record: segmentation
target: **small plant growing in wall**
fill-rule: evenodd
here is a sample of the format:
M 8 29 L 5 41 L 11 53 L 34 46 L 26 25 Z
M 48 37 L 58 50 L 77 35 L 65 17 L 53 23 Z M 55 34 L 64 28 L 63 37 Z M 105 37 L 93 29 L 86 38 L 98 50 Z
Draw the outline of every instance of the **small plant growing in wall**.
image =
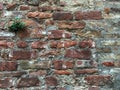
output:
M 22 22 L 19 18 L 15 18 L 17 19 L 13 20 L 13 22 L 8 28 L 10 32 L 16 32 L 14 33 L 25 30 L 26 28 L 26 26 L 24 22 Z

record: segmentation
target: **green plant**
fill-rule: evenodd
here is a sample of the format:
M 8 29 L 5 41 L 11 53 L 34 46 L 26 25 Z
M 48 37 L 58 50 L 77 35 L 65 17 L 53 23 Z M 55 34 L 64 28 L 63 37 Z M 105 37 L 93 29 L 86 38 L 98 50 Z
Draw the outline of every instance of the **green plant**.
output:
M 10 32 L 15 32 L 15 33 L 25 29 L 26 27 L 25 23 L 23 22 L 18 18 L 17 17 L 14 21 L 13 19 L 13 23 L 8 27 Z

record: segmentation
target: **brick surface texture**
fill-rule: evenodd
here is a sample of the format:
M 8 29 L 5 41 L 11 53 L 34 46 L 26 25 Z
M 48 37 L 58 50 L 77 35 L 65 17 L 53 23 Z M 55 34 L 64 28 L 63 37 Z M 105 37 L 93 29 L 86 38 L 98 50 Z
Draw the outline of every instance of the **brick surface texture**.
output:
M 120 0 L 0 0 L 0 90 L 120 90 Z M 12 23 L 15 18 L 18 18 L 26 25 L 25 29 L 15 33 L 8 30 L 8 28 Z

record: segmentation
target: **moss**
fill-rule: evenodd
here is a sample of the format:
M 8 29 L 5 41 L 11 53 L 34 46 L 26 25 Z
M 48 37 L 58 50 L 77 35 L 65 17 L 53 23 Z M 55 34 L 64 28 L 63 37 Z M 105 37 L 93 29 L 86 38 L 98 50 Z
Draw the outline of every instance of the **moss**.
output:
M 18 18 L 16 18 L 13 22 L 11 26 L 8 27 L 10 32 L 16 32 L 14 33 L 21 31 L 21 30 L 25 30 L 26 26 L 24 22 L 23 22 Z

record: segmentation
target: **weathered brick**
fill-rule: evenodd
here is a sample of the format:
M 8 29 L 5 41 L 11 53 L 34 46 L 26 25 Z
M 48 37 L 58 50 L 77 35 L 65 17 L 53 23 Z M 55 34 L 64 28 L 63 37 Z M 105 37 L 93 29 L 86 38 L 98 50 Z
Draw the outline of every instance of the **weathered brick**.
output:
M 47 43 L 42 41 L 35 41 L 37 42 L 32 42 L 31 44 L 31 48 L 36 49 L 43 49 L 47 47 Z
M 38 16 L 39 14 L 39 12 L 35 11 L 37 12 L 29 12 L 27 15 L 27 17 L 32 18 L 34 18 Z
M 51 68 L 51 61 L 50 60 L 48 61 L 44 61 L 38 62 L 36 65 L 35 63 L 35 68 L 40 69 L 47 69 Z
M 107 75 L 88 75 L 90 76 L 86 76 L 85 79 L 87 82 L 87 84 L 92 85 L 98 85 L 96 86 L 103 85 L 108 85 L 112 83 L 111 78 L 111 76 Z
M 98 86 L 94 86 L 94 87 L 91 86 L 87 89 L 90 90 L 100 90 L 100 88 Z
M 78 20 L 97 20 L 102 19 L 102 13 L 99 11 L 92 11 L 84 12 L 79 11 L 75 12 L 75 19 Z
M 96 50 L 97 53 L 111 53 L 112 51 L 110 47 L 99 47 L 101 48 L 97 47 Z
M 75 63 L 75 67 L 77 68 L 81 68 L 85 67 L 83 68 L 88 67 L 96 67 L 98 65 L 94 64 L 96 63 L 90 60 L 77 60 Z
M 73 16 L 71 12 L 54 12 L 53 15 L 53 19 L 56 20 L 72 20 L 73 18 Z
M 16 51 L 14 50 L 9 54 L 9 58 L 12 60 L 24 60 L 29 59 L 36 58 L 36 52 L 34 51 L 28 51 L 20 50 Z
M 53 61 L 54 68 L 57 69 L 70 69 L 74 67 L 74 62 L 72 61 L 68 61 L 60 60 L 57 60 Z
M 47 74 L 48 73 L 44 70 L 40 70 L 36 71 L 29 72 L 30 74 L 28 75 L 33 76 L 42 76 Z
M 45 79 L 47 86 L 57 86 L 58 84 L 58 79 L 57 81 L 56 77 L 51 76 L 47 76 Z
M 2 73 L 4 77 L 20 77 L 25 74 L 28 74 L 24 71 L 18 71 L 14 72 L 8 72 Z
M 101 64 L 108 67 L 114 66 L 114 62 L 106 61 Z
M 22 48 L 26 48 L 28 46 L 27 42 L 23 41 L 18 41 L 17 43 L 17 47 Z
M 86 59 L 88 59 L 88 61 L 91 57 L 91 51 L 89 50 L 80 50 L 72 49 L 68 49 L 67 51 L 66 49 L 65 57 L 72 58 Z
M 96 69 L 81 69 L 79 70 L 75 70 L 75 74 L 90 74 L 97 73 L 99 71 Z
M 41 6 L 40 8 L 39 6 L 39 11 L 43 11 L 41 12 L 48 11 L 52 11 L 53 9 L 53 7 L 51 6 Z
M 45 34 L 46 36 L 46 32 L 39 29 L 35 29 L 31 31 L 30 37 L 33 38 L 43 38 L 44 36 Z
M 21 5 L 20 8 L 20 10 L 30 10 L 30 7 L 26 5 Z
M 40 19 L 44 19 L 51 18 L 52 17 L 52 13 L 43 12 L 39 12 L 38 18 Z
M 4 48 L 2 47 L 7 48 L 7 41 L 3 40 L 1 41 L 0 42 L 0 47 L 1 47 Z
M 3 8 L 3 4 L 4 3 L 0 2 L 0 10 L 4 9 Z
M 17 69 L 17 65 L 18 67 L 17 62 L 0 62 L 0 71 L 16 71 Z
M 12 10 L 16 8 L 17 4 L 16 3 L 13 3 L 9 4 L 6 6 L 7 10 Z
M 60 51 L 58 50 L 46 50 L 48 51 L 44 51 L 40 53 L 40 56 L 43 57 L 56 56 L 60 54 Z
M 7 88 L 11 87 L 10 79 L 9 78 L 5 78 L 5 79 L 0 80 L 0 88 L 6 89 Z
M 28 78 L 21 78 L 18 83 L 17 86 L 18 88 L 25 87 L 38 86 L 40 83 L 39 79 L 36 77 L 32 77 Z
M 71 33 L 68 32 L 63 30 L 51 30 L 53 31 L 49 31 L 48 35 L 49 33 L 48 38 L 51 39 L 56 39 L 67 38 L 71 38 Z
M 75 46 L 77 45 L 77 41 L 67 40 L 63 41 L 51 41 L 50 43 L 50 47 L 55 48 L 68 48 L 74 46 Z
M 31 19 L 23 19 L 22 21 L 24 22 L 27 27 L 35 27 L 33 28 L 38 27 L 39 27 L 39 24 L 33 20 Z M 36 30 L 36 29 L 35 28 L 35 30 Z
M 55 69 L 54 74 L 63 75 L 69 75 L 73 73 L 71 70 L 56 70 Z
M 86 25 L 85 22 L 81 21 L 77 22 L 79 21 L 58 21 L 57 24 L 58 22 L 58 27 L 61 29 L 83 29 L 85 26 Z
M 26 38 L 30 36 L 30 30 L 25 29 L 24 32 L 22 30 L 16 33 L 17 36 L 21 39 Z
M 59 42 L 58 41 L 57 48 L 67 48 L 77 45 L 77 42 L 75 41 L 69 40 L 64 41 Z
M 100 31 L 94 30 L 89 30 L 83 31 L 77 30 L 75 33 L 81 37 L 84 38 L 101 38 L 102 36 Z
M 7 42 L 7 47 L 12 48 L 14 47 L 14 42 Z
M 82 48 L 86 48 L 86 47 L 90 48 L 94 48 L 95 46 L 95 42 L 93 40 L 89 39 L 90 40 L 84 40 L 80 42 L 79 41 L 79 46 Z

